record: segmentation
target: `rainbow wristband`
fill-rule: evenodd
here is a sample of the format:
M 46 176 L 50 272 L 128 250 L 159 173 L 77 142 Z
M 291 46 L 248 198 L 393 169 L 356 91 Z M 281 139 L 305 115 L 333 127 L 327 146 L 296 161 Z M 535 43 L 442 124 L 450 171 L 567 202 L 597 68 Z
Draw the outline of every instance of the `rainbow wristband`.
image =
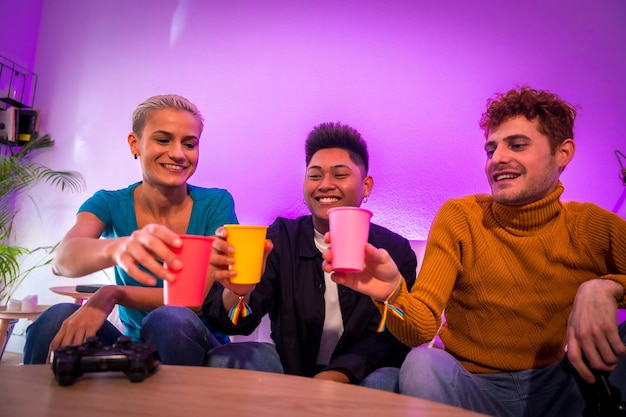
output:
M 377 329 L 378 333 L 385 331 L 386 327 L 386 321 L 389 313 L 397 317 L 401 320 L 404 320 L 404 314 L 402 310 L 389 303 L 389 301 L 396 293 L 401 287 L 402 283 L 402 277 L 400 277 L 397 285 L 391 293 L 387 297 L 383 302 L 384 304 L 382 318 Z
M 238 302 L 232 307 L 229 313 L 229 318 L 234 325 L 238 325 L 237 324 L 239 317 L 243 318 L 248 317 L 251 313 L 251 309 L 248 304 L 244 300 L 246 295 L 239 295 L 235 294 L 238 298 Z

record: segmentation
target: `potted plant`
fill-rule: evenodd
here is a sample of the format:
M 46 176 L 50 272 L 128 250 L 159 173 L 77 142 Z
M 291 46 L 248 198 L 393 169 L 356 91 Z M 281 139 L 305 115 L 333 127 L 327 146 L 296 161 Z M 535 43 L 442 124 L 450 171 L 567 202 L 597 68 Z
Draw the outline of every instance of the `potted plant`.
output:
M 19 144 L 20 146 L 0 144 L 3 152 L 0 156 L 0 306 L 6 305 L 13 293 L 33 269 L 49 264 L 54 247 L 25 248 L 17 244 L 17 237 L 13 227 L 15 218 L 21 206 L 22 199 L 27 196 L 27 192 L 35 185 L 42 182 L 47 183 L 63 191 L 82 191 L 85 187 L 85 181 L 80 173 L 72 171 L 56 171 L 30 160 L 31 153 L 41 149 L 53 147 L 54 142 L 48 134 L 41 136 L 34 132 L 30 140 Z M 43 255 L 31 266 L 23 268 L 25 258 L 36 253 Z

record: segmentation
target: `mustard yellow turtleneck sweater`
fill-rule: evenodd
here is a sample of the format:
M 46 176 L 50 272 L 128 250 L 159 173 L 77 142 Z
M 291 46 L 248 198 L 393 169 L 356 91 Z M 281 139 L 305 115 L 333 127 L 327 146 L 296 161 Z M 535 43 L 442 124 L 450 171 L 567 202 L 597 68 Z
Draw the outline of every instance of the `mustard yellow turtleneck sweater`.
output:
M 393 303 L 405 312 L 405 321 L 389 316 L 386 327 L 400 340 L 410 346 L 417 346 L 433 339 L 440 325 L 441 312 L 445 309 L 446 321 L 439 334 L 446 348 L 467 370 L 474 373 L 493 373 L 541 368 L 560 360 L 564 354 L 567 321 L 577 289 L 582 282 L 598 278 L 610 278 L 626 286 L 626 221 L 618 216 L 590 203 L 560 202 L 563 187 L 560 181 L 554 192 L 539 201 L 523 206 L 506 206 L 494 202 L 490 195 L 475 195 L 448 201 L 440 209 L 432 225 L 421 270 L 410 294 L 403 286 Z M 623 299 L 618 306 L 626 307 Z

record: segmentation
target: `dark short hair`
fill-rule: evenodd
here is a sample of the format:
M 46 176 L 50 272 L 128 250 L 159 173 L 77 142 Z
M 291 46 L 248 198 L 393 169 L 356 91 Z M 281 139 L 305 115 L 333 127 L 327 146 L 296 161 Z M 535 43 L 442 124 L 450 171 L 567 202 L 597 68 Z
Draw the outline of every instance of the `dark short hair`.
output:
M 480 119 L 480 126 L 486 135 L 493 129 L 512 117 L 523 115 L 530 121 L 538 119 L 540 132 L 549 138 L 553 154 L 559 145 L 566 139 L 574 139 L 574 123 L 577 113 L 575 107 L 561 99 L 556 94 L 542 90 L 536 90 L 526 86 L 517 89 L 513 89 L 505 93 L 496 95 L 487 101 L 487 109 Z
M 198 121 L 200 125 L 200 134 L 204 127 L 204 121 L 202 116 L 196 105 L 192 103 L 184 97 L 173 94 L 168 94 L 164 95 L 159 95 L 150 97 L 136 107 L 132 115 L 132 131 L 140 137 L 146 124 L 146 120 L 151 113 L 158 110 L 167 109 L 183 110 L 192 114 Z
M 369 159 L 367 145 L 359 132 L 355 129 L 345 124 L 328 122 L 330 123 L 322 123 L 314 127 L 309 134 L 305 143 L 305 161 L 308 166 L 314 154 L 318 151 L 323 149 L 338 148 L 346 150 L 348 153 L 352 162 L 365 168 L 365 175 L 367 175 L 369 167 Z

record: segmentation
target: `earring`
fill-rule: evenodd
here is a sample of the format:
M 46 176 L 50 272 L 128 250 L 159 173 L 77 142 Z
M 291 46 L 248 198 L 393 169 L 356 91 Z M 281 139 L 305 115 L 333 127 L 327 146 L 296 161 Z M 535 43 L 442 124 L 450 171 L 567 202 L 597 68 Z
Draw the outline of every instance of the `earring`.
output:
M 363 203 L 366 203 L 368 201 L 368 197 L 369 196 L 365 195 L 362 200 Z
M 138 154 L 134 154 L 134 159 L 137 160 L 138 158 Z

